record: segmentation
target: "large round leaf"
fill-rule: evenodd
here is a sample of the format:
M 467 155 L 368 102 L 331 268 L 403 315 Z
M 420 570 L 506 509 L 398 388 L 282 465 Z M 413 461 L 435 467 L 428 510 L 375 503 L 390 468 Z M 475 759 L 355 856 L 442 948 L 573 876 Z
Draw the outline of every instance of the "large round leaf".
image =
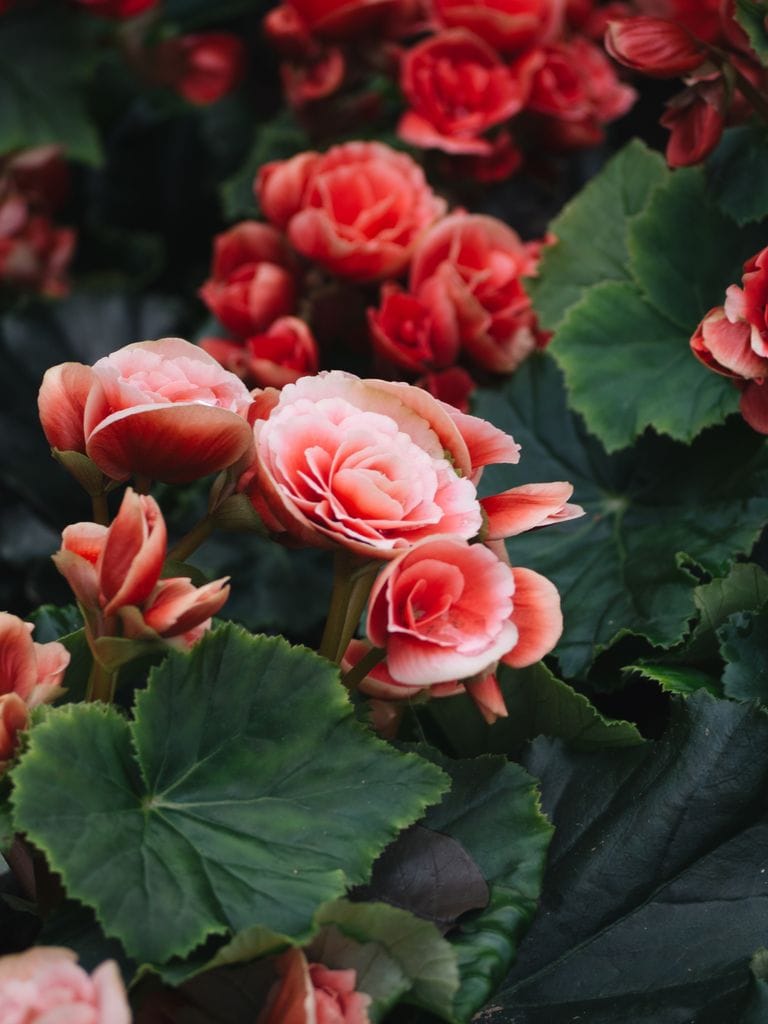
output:
M 71 705 L 53 713 L 30 733 L 29 748 L 14 773 L 14 823 L 40 848 L 63 878 L 68 894 L 94 907 L 105 932 L 120 939 L 133 959 L 160 963 L 189 952 L 209 934 L 234 932 L 258 925 L 289 936 L 309 934 L 316 906 L 343 893 L 345 885 L 364 882 L 374 859 L 401 828 L 416 820 L 445 787 L 442 772 L 417 757 L 396 752 L 358 725 L 333 665 L 306 650 L 227 626 L 206 637 L 190 655 L 174 653 L 151 674 L 149 686 L 136 700 L 135 721 L 128 723 L 114 709 L 91 705 Z

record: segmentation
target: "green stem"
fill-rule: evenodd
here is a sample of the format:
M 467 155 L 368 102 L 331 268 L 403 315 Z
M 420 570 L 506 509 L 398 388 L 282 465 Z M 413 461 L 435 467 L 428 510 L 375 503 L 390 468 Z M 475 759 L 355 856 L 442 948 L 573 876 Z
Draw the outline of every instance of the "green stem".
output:
M 110 522 L 108 504 L 106 494 L 102 492 L 103 493 L 91 495 L 93 515 L 93 521 L 98 524 L 108 526 Z
M 373 647 L 354 665 L 342 676 L 341 681 L 344 686 L 351 691 L 355 689 L 360 682 L 385 658 L 386 653 L 385 649 Z
M 349 641 L 354 634 L 358 622 L 380 564 L 378 561 L 365 560 L 347 551 L 341 550 L 336 553 L 334 560 L 334 577 L 333 588 L 329 610 L 319 650 L 321 655 L 338 664 L 341 660 Z
M 171 548 L 167 555 L 168 559 L 184 562 L 213 532 L 215 528 L 215 522 L 213 517 L 206 516 Z
M 108 703 L 113 703 L 117 675 L 117 670 L 110 671 L 94 658 L 86 689 L 86 702 L 101 701 Z

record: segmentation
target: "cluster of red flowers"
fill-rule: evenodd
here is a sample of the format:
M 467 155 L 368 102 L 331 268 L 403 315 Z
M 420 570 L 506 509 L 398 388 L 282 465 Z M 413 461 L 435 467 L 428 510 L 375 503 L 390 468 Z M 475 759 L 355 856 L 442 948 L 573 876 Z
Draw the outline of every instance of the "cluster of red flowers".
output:
M 283 57 L 283 80 L 288 101 L 298 109 L 357 86 L 363 68 L 396 77 L 408 108 L 398 123 L 398 135 L 407 143 L 459 156 L 463 171 L 483 181 L 504 179 L 521 165 L 526 144 L 560 149 L 594 145 L 603 139 L 603 125 L 623 115 L 634 102 L 635 91 L 620 81 L 597 41 L 602 36 L 608 14 L 625 13 L 625 3 L 600 7 L 591 0 L 430 0 L 372 0 L 358 4 L 333 0 L 287 0 L 266 16 L 266 32 Z
M 0 162 L 0 284 L 18 288 L 27 288 L 52 296 L 63 295 L 68 289 L 66 273 L 74 251 L 76 233 L 72 228 L 59 226 L 51 218 L 67 198 L 69 187 L 69 172 L 57 146 L 47 146 L 23 151 Z
M 513 371 L 532 350 L 549 340 L 539 329 L 522 278 L 535 274 L 542 242 L 524 243 L 512 229 L 492 217 L 455 211 L 446 216 L 448 204 L 430 189 L 419 166 L 411 158 L 380 143 L 354 142 L 334 147 L 324 154 L 309 152 L 263 166 L 255 183 L 259 204 L 271 225 L 245 221 L 216 237 L 212 272 L 200 293 L 212 313 L 235 337 L 204 339 L 202 346 L 250 384 L 279 386 L 318 370 L 319 356 L 315 330 L 294 315 L 298 309 L 312 307 L 312 293 L 325 288 L 329 277 L 359 287 L 366 301 L 371 302 L 370 283 L 382 281 L 379 306 L 369 306 L 366 320 L 380 376 L 417 376 L 428 389 L 462 407 L 474 383 L 460 360 L 474 369 L 500 373 Z
M 654 77 L 667 78 L 682 77 L 687 87 L 670 101 L 660 122 L 671 131 L 666 153 L 669 166 L 680 167 L 698 163 L 711 153 L 719 142 L 726 124 L 742 122 L 752 113 L 754 97 L 768 86 L 765 69 L 751 47 L 746 35 L 734 18 L 734 0 L 643 0 L 641 6 L 649 13 L 610 22 L 606 35 L 606 47 L 614 58 L 632 69 Z

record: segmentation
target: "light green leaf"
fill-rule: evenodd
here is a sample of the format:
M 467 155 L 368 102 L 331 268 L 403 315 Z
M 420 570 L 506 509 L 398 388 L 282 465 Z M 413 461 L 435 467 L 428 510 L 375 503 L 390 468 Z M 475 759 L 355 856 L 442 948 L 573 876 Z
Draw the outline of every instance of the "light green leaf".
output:
M 727 286 L 739 280 L 743 262 L 764 244 L 763 234 L 758 228 L 743 229 L 716 207 L 706 192 L 703 168 L 686 168 L 674 172 L 664 184 L 656 190 L 644 210 L 632 220 L 629 236 L 629 249 L 633 277 L 648 301 L 664 316 L 676 324 L 687 337 L 691 336 L 703 316 L 713 307 L 723 303 Z M 681 399 L 685 382 L 680 379 Z
M 705 427 L 720 422 L 738 408 L 738 392 L 731 381 L 706 369 L 690 352 L 690 332 L 685 332 L 651 306 L 631 282 L 610 282 L 592 287 L 576 306 L 572 307 L 561 324 L 550 350 L 564 372 L 571 406 L 583 415 L 588 429 L 599 437 L 609 452 L 629 446 L 648 426 L 677 440 L 690 441 Z
M 484 493 L 493 493 L 530 481 L 569 480 L 575 485 L 574 500 L 586 508 L 585 518 L 514 537 L 507 544 L 513 565 L 527 566 L 552 579 L 561 593 L 565 624 L 564 634 L 556 650 L 565 676 L 584 673 L 595 655 L 626 633 L 638 633 L 657 645 L 667 648 L 683 640 L 695 611 L 692 578 L 681 568 L 677 557 L 682 551 L 712 575 L 723 576 L 734 557 L 749 553 L 768 517 L 768 454 L 761 439 L 738 422 L 704 435 L 689 448 L 662 438 L 644 437 L 633 449 L 609 457 L 567 409 L 559 373 L 547 356 L 530 358 L 500 392 L 480 391 L 474 411 L 514 436 L 523 447 L 519 466 L 489 468 L 481 480 Z
M 765 21 L 768 16 L 768 8 L 758 0 L 736 0 L 735 9 L 735 17 L 737 21 L 746 32 L 752 47 L 762 60 L 764 64 L 768 63 L 768 32 Z
M 701 689 L 705 690 L 715 696 L 723 696 L 722 687 L 717 679 L 702 670 L 693 667 L 647 663 L 642 663 L 627 666 L 622 670 L 624 674 L 637 673 L 650 680 L 658 683 L 665 692 L 687 696 Z
M 308 956 L 332 968 L 355 968 L 357 972 L 356 987 L 373 997 L 372 1017 L 377 1020 L 401 999 L 426 1009 L 449 1021 L 454 1020 L 452 1007 L 460 982 L 455 950 L 431 922 L 422 920 L 407 911 L 382 903 L 352 903 L 341 900 L 322 907 L 317 916 L 321 930 L 308 949 Z
M 135 720 L 128 724 L 114 708 L 74 704 L 56 711 L 30 733 L 29 748 L 13 773 L 15 822 L 47 856 L 71 896 L 93 907 L 106 934 L 119 938 L 133 959 L 156 964 L 187 954 L 209 935 L 233 933 L 256 925 L 297 938 L 309 935 L 316 906 L 343 893 L 345 886 L 366 881 L 373 860 L 401 828 L 413 822 L 445 788 L 442 774 L 416 757 L 400 755 L 357 724 L 334 666 L 303 648 L 292 648 L 281 639 L 255 637 L 229 625 L 206 636 L 190 655 L 174 652 L 151 673 L 149 687 L 136 697 Z
M 556 328 L 567 310 L 580 300 L 591 287 L 604 281 L 629 281 L 627 241 L 627 219 L 644 208 L 654 190 L 668 175 L 663 158 L 635 140 L 628 145 L 607 164 L 564 209 L 549 227 L 558 240 L 553 247 L 545 249 L 537 277 L 527 284 L 543 326 L 551 331 Z

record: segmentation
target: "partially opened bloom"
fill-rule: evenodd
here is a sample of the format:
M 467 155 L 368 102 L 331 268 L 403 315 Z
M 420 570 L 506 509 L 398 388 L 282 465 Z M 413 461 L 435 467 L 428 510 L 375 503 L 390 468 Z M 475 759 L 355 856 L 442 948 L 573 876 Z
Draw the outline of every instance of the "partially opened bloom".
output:
M 299 377 L 316 373 L 318 368 L 319 354 L 317 343 L 308 325 L 297 317 L 287 316 L 276 319 L 266 332 L 248 337 L 241 343 L 228 339 L 205 339 L 199 343 L 203 349 L 213 356 L 227 369 L 235 373 L 251 387 L 282 387 L 286 384 L 296 381 Z
M 141 640 L 163 641 L 182 648 L 191 646 L 210 625 L 211 617 L 225 604 L 229 591 L 224 578 L 197 588 L 188 578 L 160 579 L 167 548 L 166 527 L 158 505 L 151 496 L 138 495 L 128 488 L 118 513 L 110 527 L 84 522 L 66 527 L 62 535 L 62 547 L 53 557 L 56 566 L 71 586 L 85 617 L 91 641 L 118 636 Z
M 0 1024 L 130 1024 L 131 1016 L 124 986 L 115 961 L 105 961 L 90 974 L 77 964 L 77 955 L 71 950 L 59 947 L 35 947 L 23 953 L 0 957 Z
M 366 631 L 371 644 L 386 650 L 387 672 L 396 683 L 418 688 L 488 676 L 500 659 L 519 668 L 534 663 L 553 648 L 562 630 L 559 596 L 552 583 L 530 570 L 515 570 L 483 544 L 470 544 L 457 537 L 435 537 L 424 540 L 386 565 L 375 581 L 370 597 Z
M 257 1024 L 370 1024 L 368 1009 L 371 1002 L 371 996 L 356 990 L 356 971 L 352 969 L 330 969 L 320 963 L 308 963 L 303 951 L 293 948 L 277 959 L 278 980 L 270 993 L 266 1008 L 259 1017 Z
M 229 93 L 239 84 L 245 74 L 246 54 L 244 44 L 238 36 L 228 32 L 207 32 L 182 35 L 175 38 L 163 40 L 153 49 L 154 76 L 158 82 L 171 88 L 190 103 L 201 106 L 212 104 Z
M 297 293 L 295 256 L 282 235 L 271 226 L 254 221 L 244 221 L 215 236 L 213 263 L 210 277 L 201 287 L 200 296 L 214 315 L 230 330 L 243 337 L 250 336 L 268 328 L 275 319 L 293 312 Z
M 517 52 L 536 43 L 547 41 L 558 36 L 562 27 L 565 0 L 434 0 L 434 11 L 439 22 L 448 27 L 467 28 L 502 52 Z
M 230 466 L 249 451 L 252 436 L 246 417 L 252 399 L 242 381 L 200 348 L 176 337 L 127 345 L 89 367 L 71 362 L 50 368 L 44 376 L 38 400 L 41 423 L 49 443 L 56 449 L 82 451 L 109 477 L 123 481 L 133 474 L 170 483 L 188 482 Z
M 703 47 L 684 26 L 671 20 L 644 16 L 637 16 L 609 22 L 605 39 L 606 48 L 609 54 L 624 65 L 648 75 L 658 77 L 677 77 L 692 71 L 706 61 L 706 55 Z
M 55 642 L 40 644 L 32 640 L 33 625 L 5 612 L 0 612 L 0 770 L 13 754 L 19 732 L 27 726 L 29 709 L 55 699 L 61 691 L 60 684 L 70 660 L 70 654 L 62 644 Z M 2 1006 L 0 1002 L 0 1020 L 2 1020 Z
M 539 334 L 531 301 L 522 283 L 522 277 L 536 273 L 540 245 L 522 242 L 515 231 L 497 219 L 488 216 L 455 213 L 435 225 L 418 244 L 410 272 L 410 289 L 417 295 L 423 295 L 429 286 L 453 309 L 460 346 L 477 365 L 494 372 L 511 372 L 537 347 Z

